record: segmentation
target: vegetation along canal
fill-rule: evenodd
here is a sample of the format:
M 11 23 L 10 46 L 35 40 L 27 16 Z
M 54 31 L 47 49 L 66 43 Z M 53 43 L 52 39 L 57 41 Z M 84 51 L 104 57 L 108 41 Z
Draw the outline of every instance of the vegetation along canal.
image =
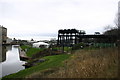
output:
M 25 62 L 24 61 L 20 61 L 19 54 L 19 46 L 17 45 L 13 45 L 11 46 L 7 46 L 3 48 L 2 49 L 2 56 L 3 54 L 2 58 L 2 62 L 0 62 L 0 66 L 2 67 L 2 74 L 1 72 L 0 77 L 3 77 L 10 74 L 15 73 L 21 70 L 26 69 L 24 68 L 26 67 L 22 66 Z

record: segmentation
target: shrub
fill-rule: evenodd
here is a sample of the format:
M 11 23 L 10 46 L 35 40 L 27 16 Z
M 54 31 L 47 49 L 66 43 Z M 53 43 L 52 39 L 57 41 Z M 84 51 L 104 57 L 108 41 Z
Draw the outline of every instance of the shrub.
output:
M 81 48 L 81 49 L 85 47 L 85 44 L 82 42 L 78 44 L 75 44 L 72 48 L 72 50 L 76 50 Z

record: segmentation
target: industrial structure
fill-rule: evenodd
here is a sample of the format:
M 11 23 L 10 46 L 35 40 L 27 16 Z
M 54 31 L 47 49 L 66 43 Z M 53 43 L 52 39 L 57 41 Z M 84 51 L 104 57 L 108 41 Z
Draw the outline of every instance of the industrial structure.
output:
M 7 28 L 4 27 L 0 25 L 0 44 L 2 44 L 6 43 L 7 39 Z
M 2 44 L 6 43 L 7 39 L 7 29 L 4 27 L 0 25 L 0 62 L 7 60 L 6 59 L 6 51 L 5 46 L 2 46 Z
M 84 30 L 70 29 L 63 29 L 62 31 L 62 29 L 58 31 L 58 40 L 57 45 L 62 46 L 74 46 L 72 45 L 77 44 L 81 42 L 89 43 L 87 42 L 101 43 L 114 43 L 117 37 L 114 35 L 107 35 L 101 34 L 98 32 L 94 32 L 97 34 L 89 35 L 87 33 L 87 36 Z
M 58 43 L 56 44 L 60 45 L 71 46 L 80 42 L 81 42 L 81 39 L 77 37 L 80 35 L 84 35 L 85 33 L 86 32 L 82 30 L 70 29 L 66 29 L 62 30 L 62 29 L 58 31 Z

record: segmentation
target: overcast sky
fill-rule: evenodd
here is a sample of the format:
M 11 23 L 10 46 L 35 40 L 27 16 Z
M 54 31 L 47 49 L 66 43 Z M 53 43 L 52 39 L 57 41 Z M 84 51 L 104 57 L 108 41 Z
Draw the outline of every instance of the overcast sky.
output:
M 46 36 L 56 37 L 59 29 L 68 29 L 75 28 L 79 30 L 85 30 L 87 34 L 91 34 L 97 31 L 101 32 L 101 34 L 104 30 L 104 27 L 108 25 L 110 25 L 114 26 L 114 20 L 116 13 L 117 15 L 118 7 L 118 1 L 120 0 L 0 0 L 0 25 L 2 25 L 8 29 L 8 37 L 12 37 L 10 38 L 17 37 L 28 37 L 32 38 L 32 36 L 37 36 L 39 37 L 44 36 L 48 37 Z

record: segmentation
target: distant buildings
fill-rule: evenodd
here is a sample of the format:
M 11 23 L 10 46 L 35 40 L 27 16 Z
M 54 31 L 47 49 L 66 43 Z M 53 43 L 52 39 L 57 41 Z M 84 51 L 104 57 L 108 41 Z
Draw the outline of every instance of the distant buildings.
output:
M 100 32 L 95 32 L 94 34 L 96 35 L 100 35 Z
M 7 37 L 6 43 L 9 44 L 13 42 L 13 40 L 11 38 Z
M 2 44 L 6 43 L 7 39 L 7 28 L 4 27 L 0 25 L 0 44 Z

